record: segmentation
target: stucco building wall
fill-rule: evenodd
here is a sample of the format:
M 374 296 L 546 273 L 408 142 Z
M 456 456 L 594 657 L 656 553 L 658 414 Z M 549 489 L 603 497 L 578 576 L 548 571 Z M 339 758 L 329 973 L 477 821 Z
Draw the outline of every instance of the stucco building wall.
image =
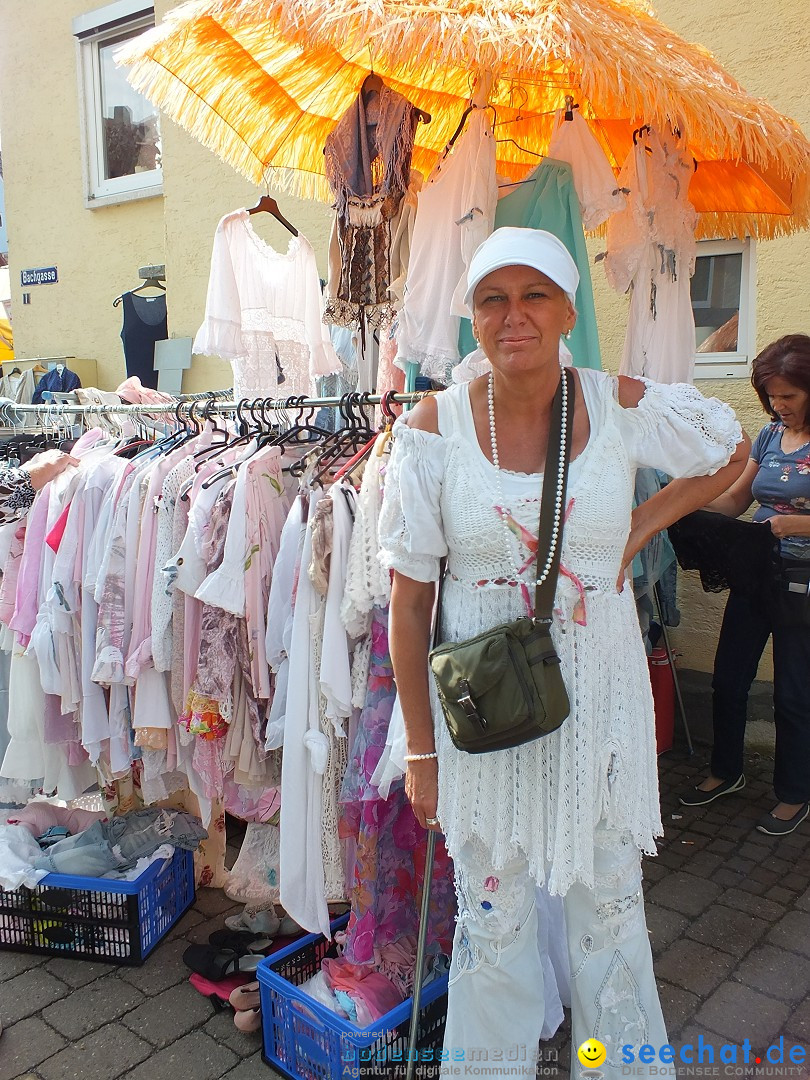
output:
M 15 348 L 19 357 L 71 355 L 96 359 L 100 386 L 115 388 L 124 372 L 120 338 L 121 311 L 112 307 L 114 297 L 137 284 L 137 267 L 165 260 L 163 202 L 159 197 L 91 211 L 84 206 L 77 63 L 71 20 L 93 6 L 85 0 L 30 0 L 23 4 L 4 4 L 0 34 L 0 127 L 3 143 Z M 57 265 L 59 283 L 28 288 L 32 302 L 23 306 L 20 269 Z
M 97 360 L 99 386 L 113 389 L 125 374 L 120 339 L 121 311 L 112 307 L 113 297 L 136 284 L 139 265 L 166 262 L 169 327 L 171 336 L 194 336 L 203 315 L 212 240 L 217 221 L 225 212 L 255 202 L 258 192 L 172 123 L 162 120 L 164 195 L 89 211 L 84 204 L 76 48 L 70 20 L 99 6 L 91 0 L 30 0 L 25 4 L 4 4 L 0 42 L 0 128 L 3 138 L 15 337 L 19 356 L 74 355 Z M 791 115 L 810 133 L 810 25 L 803 0 L 777 0 L 768 6 L 756 0 L 660 0 L 657 13 L 678 33 L 711 49 L 746 88 Z M 757 347 L 788 331 L 810 330 L 810 292 L 806 271 L 810 255 L 810 237 L 806 233 L 757 245 Z M 707 596 L 686 576 L 681 585 L 682 626 L 673 637 L 686 666 L 708 671 L 711 665 L 723 598 Z M 592 270 L 603 362 L 610 371 L 618 369 L 629 303 L 609 290 L 598 265 Z M 313 243 L 323 275 L 329 227 L 328 207 L 282 197 L 284 213 Z M 731 402 L 751 436 L 761 427 L 762 413 L 746 379 L 698 384 L 702 390 Z M 197 357 L 184 379 L 184 390 L 194 391 L 230 385 L 230 366 L 216 359 Z M 60 283 L 30 289 L 31 305 L 21 304 L 20 268 L 58 265 Z M 253 219 L 257 232 L 275 247 L 285 249 L 289 234 L 265 214 Z M 157 20 L 175 5 L 173 0 L 156 0 Z M 593 255 L 604 245 L 597 239 L 589 244 Z M 770 662 L 766 657 L 760 674 L 768 678 Z

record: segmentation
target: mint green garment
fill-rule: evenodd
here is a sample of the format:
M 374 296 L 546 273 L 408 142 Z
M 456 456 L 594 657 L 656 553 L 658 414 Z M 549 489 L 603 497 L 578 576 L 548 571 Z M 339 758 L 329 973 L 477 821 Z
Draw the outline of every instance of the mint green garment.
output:
M 495 228 L 507 226 L 543 229 L 555 235 L 566 245 L 579 270 L 580 281 L 576 296 L 577 323 L 566 343 L 573 356 L 575 366 L 601 369 L 601 361 L 588 256 L 571 166 L 567 163 L 545 159 L 527 180 L 498 202 L 495 219 Z M 459 350 L 462 358 L 476 347 L 469 319 L 462 319 L 459 340 Z

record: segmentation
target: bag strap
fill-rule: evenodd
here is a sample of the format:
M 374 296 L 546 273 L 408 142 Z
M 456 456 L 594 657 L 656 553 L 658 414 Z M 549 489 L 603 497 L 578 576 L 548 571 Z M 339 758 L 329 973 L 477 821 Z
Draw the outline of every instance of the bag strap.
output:
M 544 575 L 536 580 L 534 622 L 551 623 L 560 560 L 567 480 L 573 429 L 575 384 L 571 371 L 564 367 L 558 388 L 553 398 L 539 519 L 536 573 L 542 574 L 540 567 L 541 553 L 548 553 L 553 548 L 551 561 L 543 567 Z M 563 446 L 563 378 L 566 382 L 567 402 L 565 421 L 565 442 Z
M 556 545 L 553 556 L 544 580 L 536 584 L 534 621 L 550 623 L 558 575 L 562 534 L 562 521 L 565 511 L 565 497 L 573 429 L 574 402 L 575 386 L 572 373 L 565 367 L 557 390 L 553 399 L 538 531 L 538 553 L 549 550 L 555 519 L 557 523 Z M 433 649 L 440 643 L 439 639 L 443 599 L 444 582 L 447 560 L 441 560 L 432 642 Z M 562 405 L 563 401 L 562 378 L 566 379 L 568 405 L 567 414 L 565 447 L 561 452 L 562 426 Z M 560 468 L 560 452 L 565 454 Z M 546 478 L 553 478 L 552 484 L 546 484 Z M 559 515 L 555 512 L 559 505 Z

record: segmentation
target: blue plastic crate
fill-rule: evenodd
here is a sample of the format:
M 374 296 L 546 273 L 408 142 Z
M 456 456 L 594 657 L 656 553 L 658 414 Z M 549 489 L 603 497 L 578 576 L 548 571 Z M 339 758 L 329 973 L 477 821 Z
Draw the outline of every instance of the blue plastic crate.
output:
M 300 990 L 299 986 L 319 971 L 324 957 L 336 954 L 335 945 L 320 935 L 309 935 L 265 959 L 258 968 L 263 1030 L 263 1057 L 266 1063 L 293 1080 L 339 1080 L 350 1078 L 390 1076 L 401 1067 L 404 1076 L 410 1025 L 411 999 L 407 1000 L 366 1028 L 359 1028 Z M 446 1017 L 447 975 L 427 983 L 422 992 L 418 1043 L 420 1054 L 419 1077 L 437 1075 Z M 348 920 L 346 916 L 332 923 L 333 932 L 345 926 Z
M 129 965 L 141 964 L 162 938 L 195 901 L 193 853 L 176 848 L 171 859 L 153 864 L 133 882 L 58 874 L 48 874 L 35 889 L 0 890 L 0 949 L 64 956 Z

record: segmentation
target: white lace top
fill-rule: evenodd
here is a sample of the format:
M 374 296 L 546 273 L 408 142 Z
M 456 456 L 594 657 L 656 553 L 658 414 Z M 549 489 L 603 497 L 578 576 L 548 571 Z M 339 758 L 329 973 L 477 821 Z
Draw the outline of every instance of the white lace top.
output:
M 453 366 L 458 363 L 459 315 L 469 315 L 463 304 L 468 266 L 477 247 L 492 231 L 498 195 L 495 168 L 495 142 L 486 111 L 477 109 L 471 113 L 464 131 L 450 154 L 439 162 L 419 193 L 410 251 L 410 272 L 406 279 L 403 305 L 399 322 L 397 364 L 404 369 L 407 362 L 418 363 L 423 376 L 449 383 Z
M 590 440 L 570 467 L 561 562 L 552 632 L 571 703 L 571 714 L 560 729 L 545 738 L 511 750 L 473 756 L 457 751 L 449 739 L 430 679 L 439 768 L 439 813 L 451 856 L 471 837 L 484 843 L 496 869 L 521 850 L 539 884 L 546 881 L 552 893 L 564 894 L 575 881 L 593 885 L 593 829 L 598 820 L 629 832 L 642 850 L 655 853 L 654 837 L 662 832 L 658 802 L 653 703 L 632 591 L 615 589 L 629 528 L 636 466 L 654 466 L 677 478 L 711 473 L 726 464 L 742 434 L 731 409 L 716 399 L 705 399 L 693 386 L 648 384 L 638 408 L 623 409 L 616 399 L 616 379 L 596 370 L 578 370 L 590 419 Z M 526 612 L 515 569 L 528 560 L 520 525 L 536 537 L 542 476 L 501 472 L 504 500 L 515 521 L 510 555 L 495 509 L 498 497 L 495 469 L 478 445 L 466 384 L 454 386 L 437 396 L 440 435 L 411 429 L 399 420 L 387 475 L 380 529 L 382 563 L 420 582 L 438 579 L 440 558 L 449 557 L 444 587 L 442 640 L 462 640 Z
M 322 299 L 314 251 L 305 236 L 291 237 L 286 253 L 277 252 L 263 241 L 253 229 L 248 211 L 242 208 L 222 218 L 215 233 L 204 322 L 195 337 L 193 352 L 232 361 L 235 398 L 277 396 L 279 365 L 285 377 L 281 387 L 284 396 L 311 393 L 311 379 L 342 370 L 322 318 Z

